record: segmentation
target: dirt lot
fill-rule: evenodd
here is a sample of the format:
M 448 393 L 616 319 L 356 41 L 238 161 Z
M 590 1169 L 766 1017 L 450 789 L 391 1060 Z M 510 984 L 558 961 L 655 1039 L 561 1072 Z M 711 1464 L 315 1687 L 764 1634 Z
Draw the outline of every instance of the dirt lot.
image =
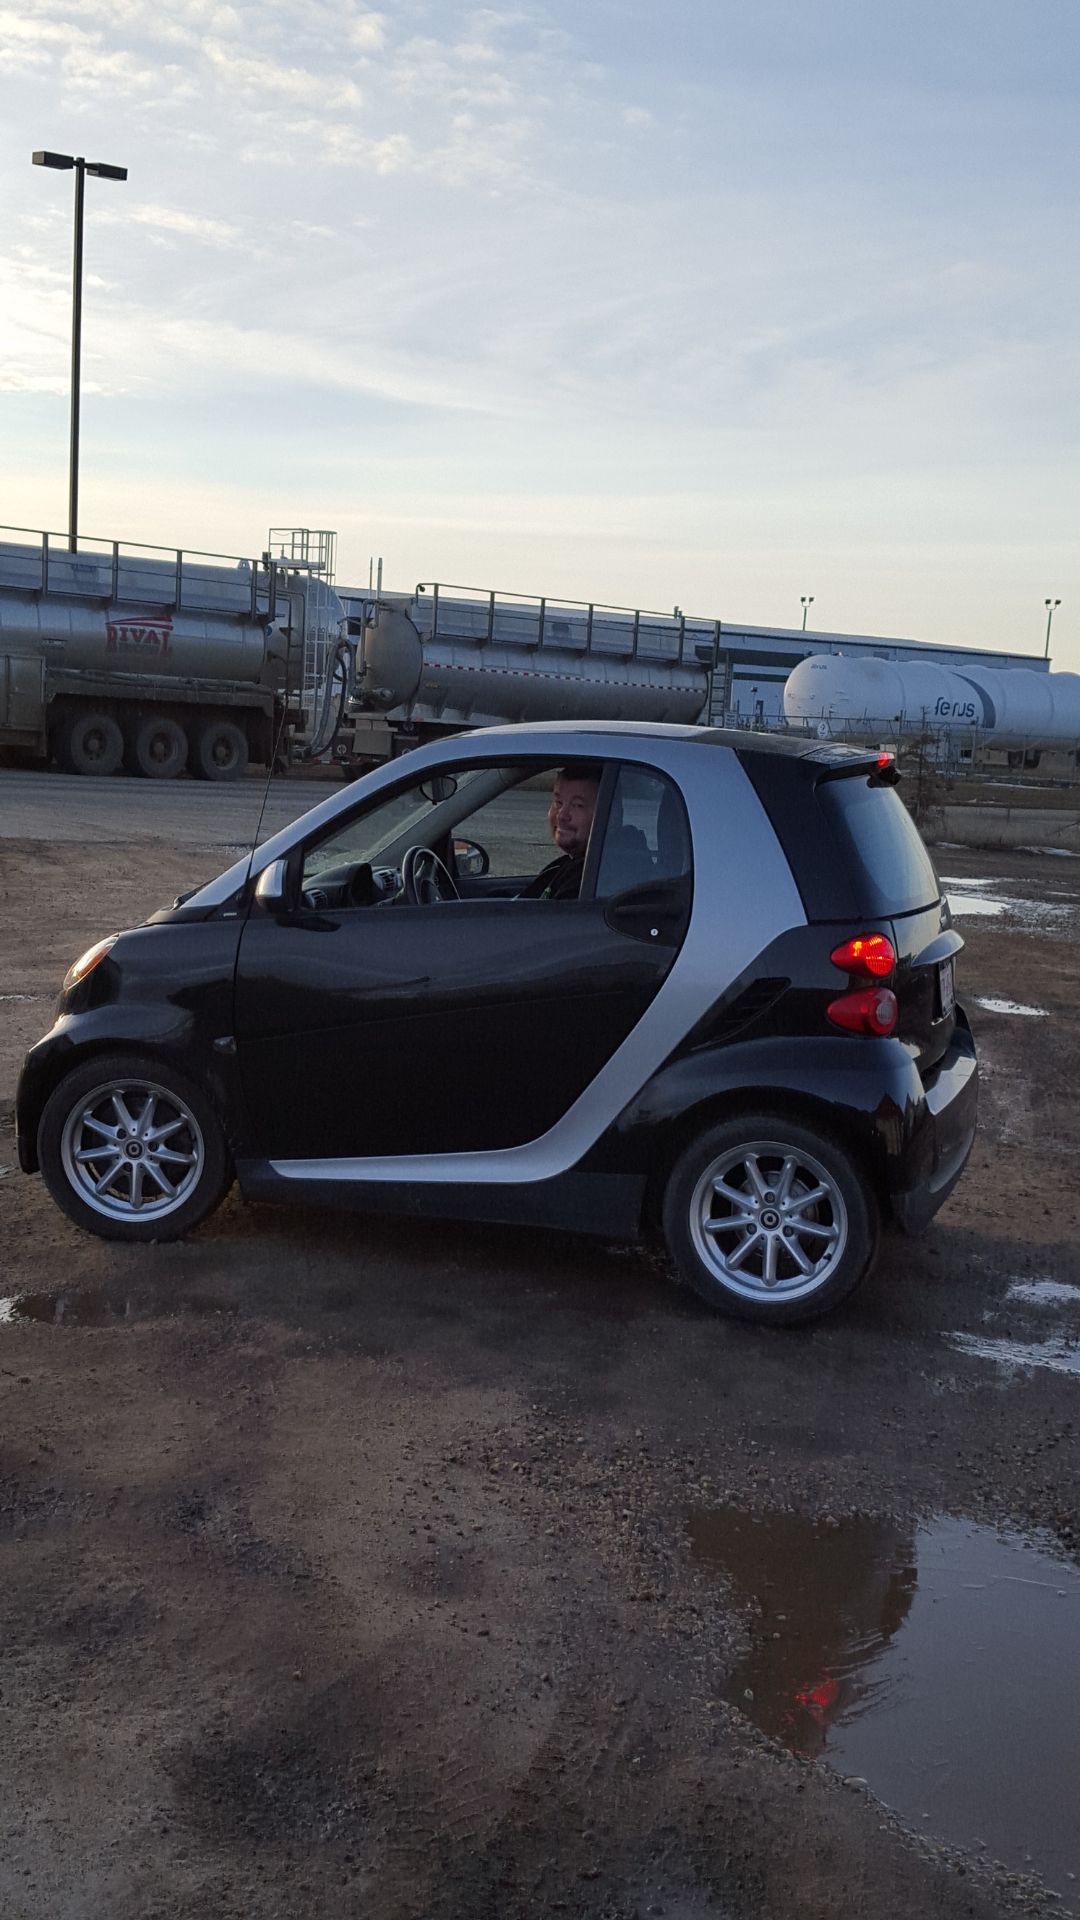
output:
M 847 1309 L 812 1331 L 768 1334 L 715 1320 L 673 1288 L 656 1258 L 552 1236 L 287 1213 L 231 1201 L 189 1244 L 136 1251 L 84 1238 L 54 1210 L 40 1182 L 0 1173 L 0 1383 L 0 1628 L 4 1649 L 0 1910 L 9 1920 L 150 1920 L 150 1916 L 577 1916 L 581 1920 L 802 1920 L 1068 1912 L 986 1849 L 950 1850 L 934 1842 L 933 1805 L 918 1831 L 894 1818 L 868 1789 L 764 1736 L 727 1696 L 755 1623 L 754 1606 L 691 1552 L 691 1516 L 730 1504 L 753 1516 L 786 1509 L 826 1522 L 867 1514 L 907 1530 L 937 1514 L 1041 1531 L 1067 1560 L 1080 1560 L 1078 1379 L 1041 1367 L 1005 1371 L 949 1337 L 1045 1339 L 1046 1309 L 1007 1291 L 1019 1277 L 1080 1287 L 1078 862 L 943 851 L 940 866 L 1030 907 L 965 921 L 960 992 L 1037 1006 L 1050 1018 L 973 1010 L 985 1073 L 982 1129 L 966 1179 L 923 1241 L 890 1245 L 875 1278 Z M 0 1116 L 25 1042 L 42 1030 L 63 968 L 93 937 L 142 915 L 224 863 L 205 851 L 0 840 Z M 14 1164 L 10 1120 L 0 1117 L 0 1167 Z

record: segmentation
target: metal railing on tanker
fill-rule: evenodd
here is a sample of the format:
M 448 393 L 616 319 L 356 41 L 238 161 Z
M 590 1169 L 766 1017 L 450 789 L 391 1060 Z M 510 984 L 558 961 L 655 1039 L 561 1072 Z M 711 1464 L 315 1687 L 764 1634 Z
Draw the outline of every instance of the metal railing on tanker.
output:
M 69 549 L 67 535 L 36 529 L 0 526 L 0 586 L 34 595 L 81 598 L 172 613 L 229 614 L 254 621 L 267 614 L 272 600 L 273 570 L 264 563 L 210 551 L 183 549 L 80 535 L 75 551 Z
M 677 610 L 670 615 L 653 610 L 495 589 L 480 589 L 440 582 L 420 583 L 416 587 L 416 602 L 431 605 L 429 639 L 463 640 L 475 645 L 516 645 L 535 650 L 548 646 L 580 652 L 698 666 L 715 666 L 721 651 L 721 621 L 694 618 Z

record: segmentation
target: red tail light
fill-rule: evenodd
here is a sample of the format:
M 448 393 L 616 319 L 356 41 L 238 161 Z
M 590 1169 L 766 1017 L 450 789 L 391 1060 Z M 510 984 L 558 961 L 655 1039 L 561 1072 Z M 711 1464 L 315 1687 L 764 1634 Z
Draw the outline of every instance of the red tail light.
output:
M 898 1005 L 896 997 L 890 989 L 877 987 L 861 989 L 844 995 L 831 1003 L 826 1010 L 828 1019 L 835 1025 L 853 1032 L 881 1037 L 893 1033 L 898 1019 Z
M 832 964 L 842 972 L 861 975 L 881 981 L 891 975 L 896 963 L 896 954 L 891 941 L 883 934 L 875 932 L 855 937 L 833 950 L 830 957 Z

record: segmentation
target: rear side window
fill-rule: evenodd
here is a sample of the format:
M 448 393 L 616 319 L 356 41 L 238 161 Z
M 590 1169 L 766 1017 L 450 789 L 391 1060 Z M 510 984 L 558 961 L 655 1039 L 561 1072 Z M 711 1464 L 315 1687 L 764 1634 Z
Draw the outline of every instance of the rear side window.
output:
M 619 771 L 606 829 L 596 888 L 597 897 L 604 900 L 641 884 L 677 879 L 691 872 L 690 841 L 684 805 L 675 787 L 664 775 L 626 764 Z
M 818 788 L 818 801 L 849 864 L 860 910 L 873 915 L 899 915 L 937 903 L 941 890 L 930 856 L 907 809 L 893 786 L 872 786 L 868 778 L 858 775 L 822 781 Z

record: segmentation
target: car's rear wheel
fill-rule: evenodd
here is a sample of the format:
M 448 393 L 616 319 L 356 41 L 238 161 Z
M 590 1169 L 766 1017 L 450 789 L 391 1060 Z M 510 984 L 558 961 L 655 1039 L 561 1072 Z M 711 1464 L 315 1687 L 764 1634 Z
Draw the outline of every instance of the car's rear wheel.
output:
M 878 1219 L 875 1197 L 849 1155 L 831 1136 L 767 1113 L 752 1113 L 722 1122 L 700 1135 L 687 1147 L 670 1175 L 663 1204 L 663 1226 L 668 1247 L 682 1278 L 709 1304 L 728 1315 L 772 1324 L 790 1324 L 823 1314 L 851 1292 L 868 1271 L 876 1250 Z
M 182 1237 L 212 1213 L 232 1184 L 232 1167 L 223 1128 L 211 1104 L 199 1089 L 165 1065 L 135 1056 L 100 1057 L 71 1073 L 54 1091 L 45 1108 L 38 1133 L 41 1170 L 54 1200 L 77 1225 L 104 1238 L 131 1241 L 170 1240 Z

